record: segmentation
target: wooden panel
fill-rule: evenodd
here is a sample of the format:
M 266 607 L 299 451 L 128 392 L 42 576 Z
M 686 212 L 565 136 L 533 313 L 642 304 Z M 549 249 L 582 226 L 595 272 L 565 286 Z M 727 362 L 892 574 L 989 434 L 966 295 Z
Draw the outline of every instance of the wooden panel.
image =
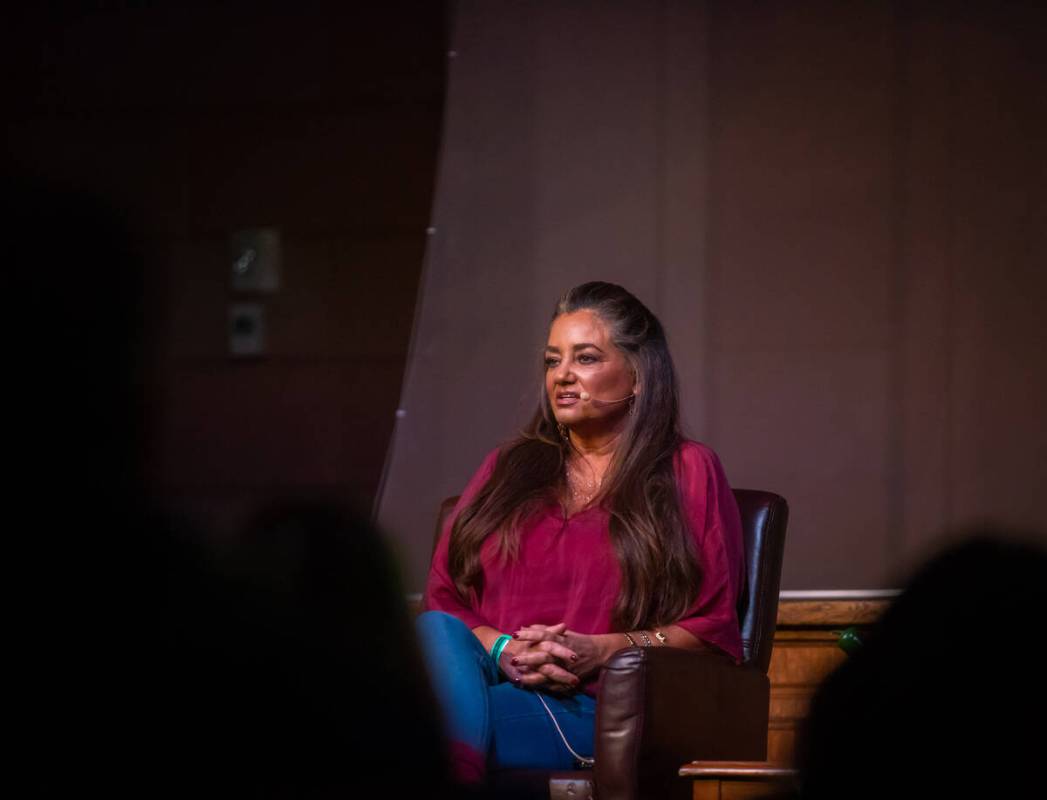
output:
M 760 781 L 721 781 L 720 792 L 720 800 L 756 800 L 760 798 L 767 798 L 777 796 L 778 791 L 775 787 Z
M 776 763 L 769 761 L 715 761 L 704 760 L 691 762 L 680 769 L 680 775 L 702 778 L 743 778 L 751 780 L 762 780 L 767 781 L 793 777 L 796 771 L 785 764 Z
M 815 631 L 810 641 L 806 642 L 796 638 L 796 632 L 784 631 L 792 637 L 780 645 L 777 641 L 769 673 L 771 682 L 768 739 L 768 759 L 791 763 L 795 745 L 796 731 L 807 713 L 810 701 L 822 679 L 846 659 L 845 653 L 837 647 L 827 632 Z
M 807 713 L 811 699 L 821 682 L 831 673 L 846 661 L 847 656 L 837 645 L 838 629 L 872 624 L 886 608 L 890 600 L 839 600 L 782 601 L 779 605 L 778 626 L 768 674 L 771 683 L 768 738 L 768 760 L 789 764 L 793 757 L 797 730 Z
M 830 633 L 818 631 L 812 633 L 811 639 L 783 638 L 776 638 L 769 671 L 772 686 L 808 686 L 818 683 L 845 659 L 845 654 L 837 647 L 834 636 Z
M 868 624 L 878 619 L 891 601 L 885 600 L 784 600 L 779 603 L 777 622 L 779 626 L 801 625 L 806 626 L 829 625 L 838 625 L 842 626 Z
M 764 762 L 750 762 L 749 768 L 731 769 L 743 762 L 727 761 L 704 761 L 684 765 L 679 774 L 694 780 L 692 795 L 696 800 L 749 800 L 762 797 L 778 797 L 794 780 L 795 772 Z
M 770 722 L 785 724 L 793 723 L 801 719 L 806 715 L 811 696 L 818 683 L 813 682 L 802 686 L 792 687 L 780 687 L 772 684 L 770 700 Z
M 693 788 L 693 800 L 720 800 L 720 781 L 716 780 L 709 781 L 694 781 Z
M 796 738 L 796 723 L 792 720 L 785 722 L 771 720 L 769 724 L 768 737 L 768 759 L 778 762 L 791 763 L 795 752 Z

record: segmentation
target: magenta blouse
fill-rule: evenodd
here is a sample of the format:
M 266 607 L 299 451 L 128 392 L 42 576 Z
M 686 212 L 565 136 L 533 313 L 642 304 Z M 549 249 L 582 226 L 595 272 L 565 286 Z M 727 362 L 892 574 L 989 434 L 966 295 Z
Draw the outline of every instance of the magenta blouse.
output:
M 430 570 L 425 595 L 425 608 L 451 613 L 472 628 L 486 625 L 508 634 L 526 625 L 566 623 L 569 629 L 588 634 L 612 633 L 612 612 L 620 587 L 620 572 L 609 534 L 609 513 L 593 506 L 565 520 L 560 506 L 552 502 L 529 520 L 521 531 L 519 555 L 517 560 L 500 559 L 496 549 L 496 537 L 488 537 L 482 547 L 483 591 L 477 603 L 460 596 L 448 572 L 449 531 L 460 510 L 473 499 L 493 472 L 498 449 L 488 454 L 445 521 Z M 740 660 L 742 648 L 736 605 L 744 584 L 743 545 L 738 507 L 717 456 L 710 448 L 693 441 L 684 441 L 677 452 L 674 464 L 681 493 L 683 514 L 693 536 L 701 576 L 698 595 L 684 617 L 675 623 L 706 643 Z

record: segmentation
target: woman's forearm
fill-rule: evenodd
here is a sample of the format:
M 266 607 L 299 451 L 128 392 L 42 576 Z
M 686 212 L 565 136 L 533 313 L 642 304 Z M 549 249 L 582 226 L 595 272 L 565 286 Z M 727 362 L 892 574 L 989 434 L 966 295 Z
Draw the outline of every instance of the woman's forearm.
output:
M 474 634 L 488 652 L 490 652 L 496 641 L 503 633 L 490 626 L 479 626 L 471 630 Z
M 606 663 L 615 652 L 634 645 L 658 647 L 667 646 L 691 650 L 700 650 L 708 648 L 705 643 L 680 626 L 672 625 L 655 629 L 628 631 L 628 635 L 621 633 L 600 634 L 593 637 L 601 651 L 603 655 L 601 664 Z M 663 634 L 665 638 L 664 642 L 657 637 L 657 633 Z
M 672 625 L 657 629 L 666 636 L 665 645 L 690 650 L 702 650 L 708 647 L 702 640 L 696 637 L 684 628 L 676 625 Z

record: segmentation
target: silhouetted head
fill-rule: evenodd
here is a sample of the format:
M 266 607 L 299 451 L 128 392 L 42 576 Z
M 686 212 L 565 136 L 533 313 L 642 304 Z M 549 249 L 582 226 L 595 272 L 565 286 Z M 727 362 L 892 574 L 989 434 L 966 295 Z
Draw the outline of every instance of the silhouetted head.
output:
M 1047 555 L 1042 548 L 988 529 L 941 553 L 923 566 L 869 634 L 864 646 L 823 683 L 815 697 L 797 749 L 805 797 L 891 797 L 900 792 L 920 796 L 948 796 L 977 787 L 997 793 L 1008 785 L 1020 789 L 1034 768 L 1042 737 L 1037 736 L 1047 696 L 1039 651 L 1047 605 Z

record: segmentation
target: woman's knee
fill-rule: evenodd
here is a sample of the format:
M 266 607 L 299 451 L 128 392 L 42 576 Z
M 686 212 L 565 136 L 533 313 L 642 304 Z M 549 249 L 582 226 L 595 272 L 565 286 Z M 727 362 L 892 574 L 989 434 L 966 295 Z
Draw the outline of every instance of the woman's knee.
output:
M 450 614 L 436 611 L 429 611 L 419 615 L 416 621 L 418 637 L 423 655 L 428 662 L 431 675 L 435 676 L 448 670 L 452 673 L 471 672 L 471 665 L 477 665 L 485 683 L 496 679 L 497 671 L 492 672 L 492 663 L 483 646 L 464 622 Z
M 424 642 L 467 642 L 474 637 L 471 630 L 459 619 L 450 614 L 439 611 L 427 611 L 420 614 L 416 620 L 416 629 Z

